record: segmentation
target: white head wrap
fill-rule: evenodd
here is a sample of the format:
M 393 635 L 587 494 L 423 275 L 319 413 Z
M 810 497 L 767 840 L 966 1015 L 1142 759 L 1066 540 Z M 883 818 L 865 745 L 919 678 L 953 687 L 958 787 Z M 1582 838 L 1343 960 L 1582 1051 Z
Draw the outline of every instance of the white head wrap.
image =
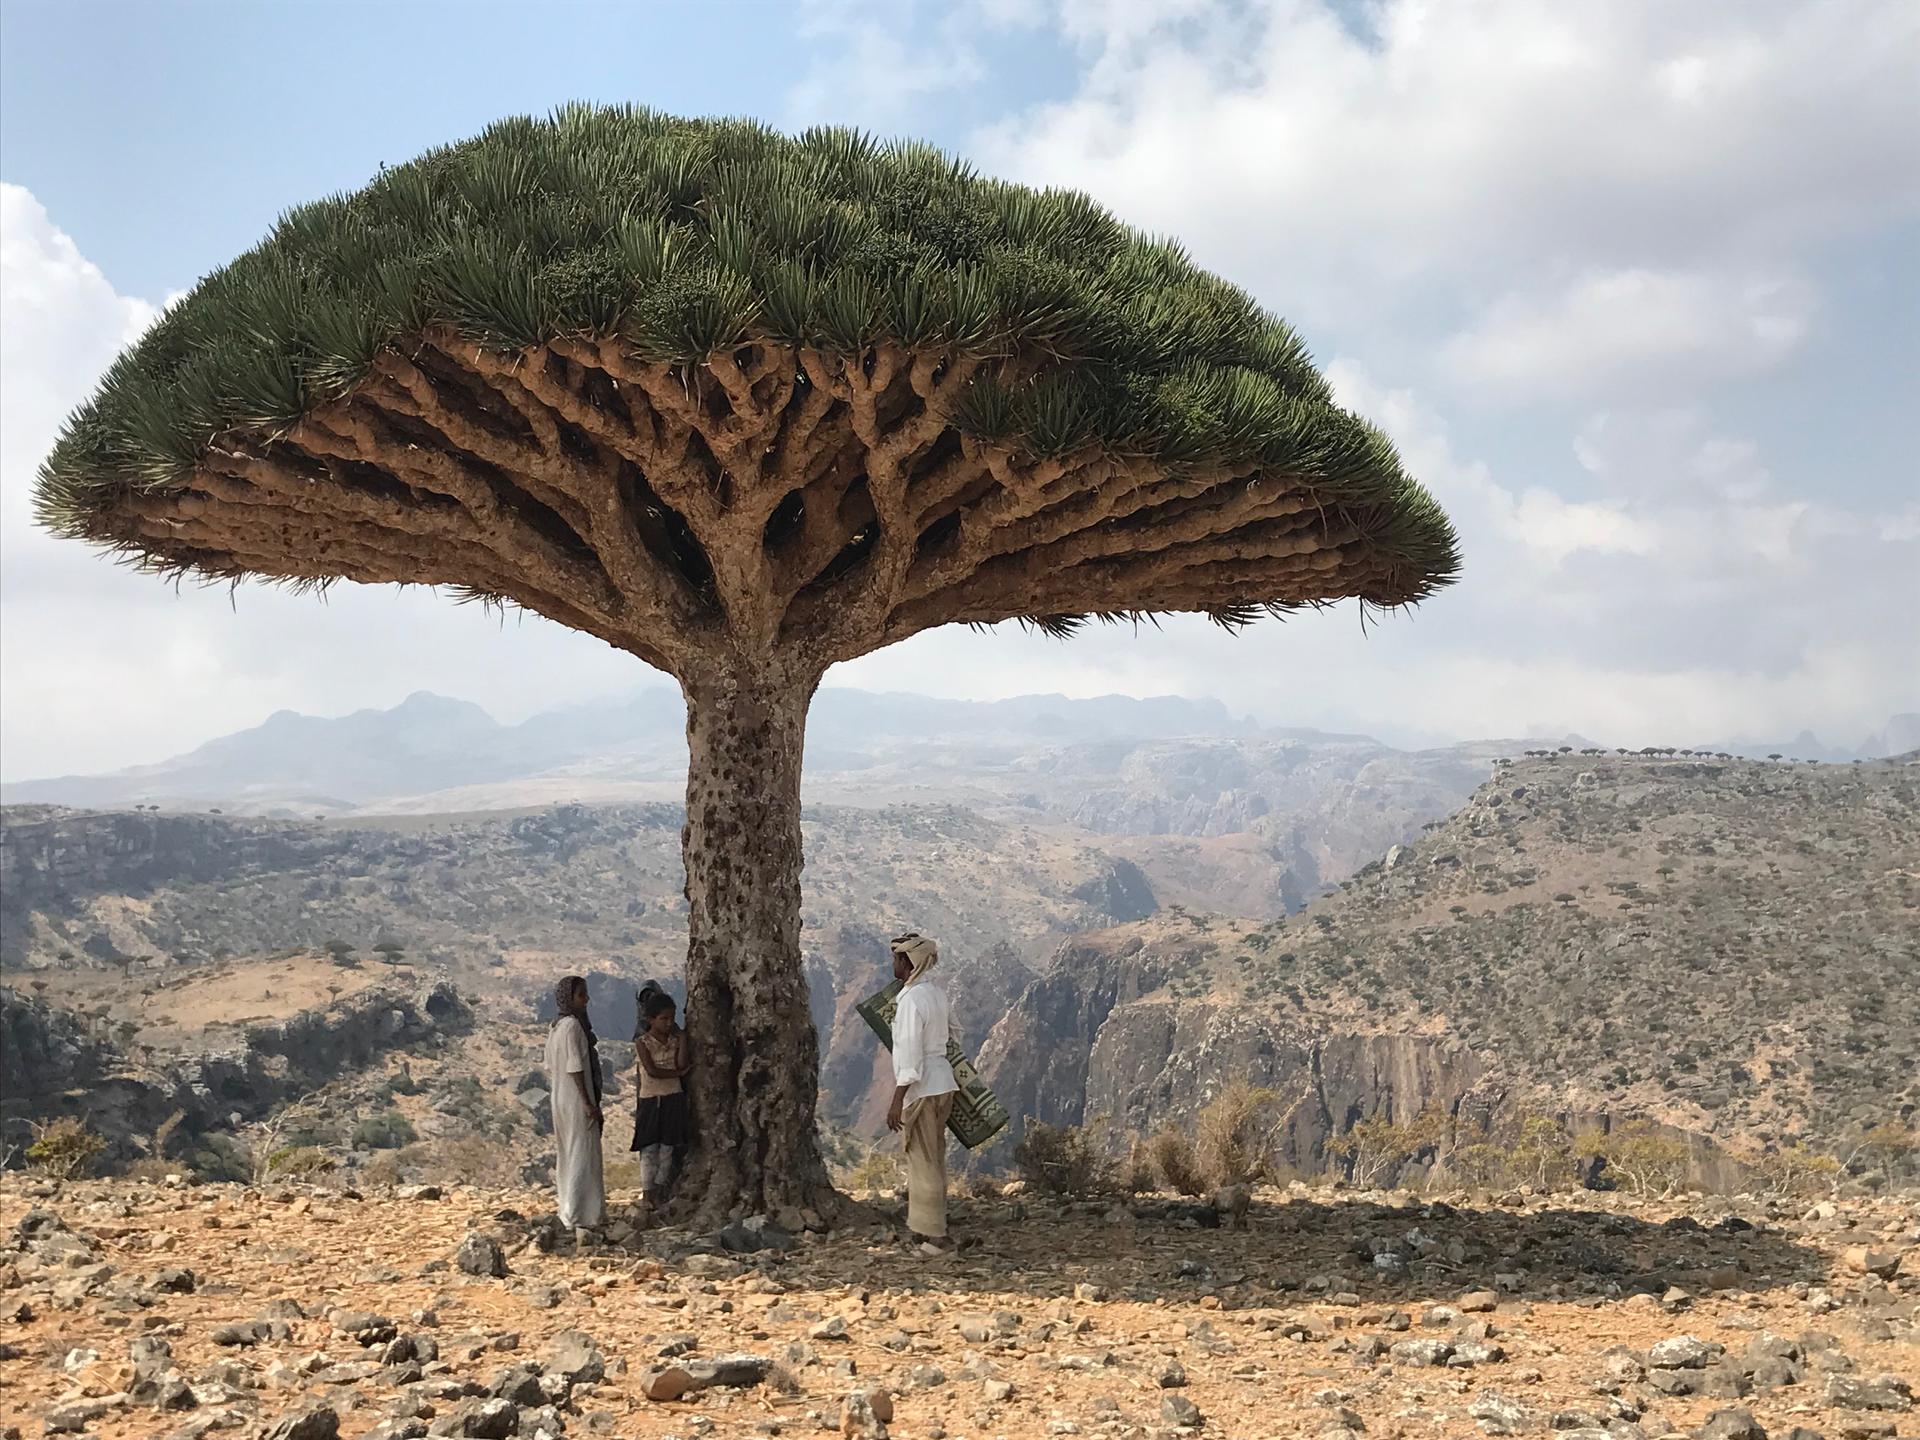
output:
M 906 984 L 911 984 L 921 979 L 938 963 L 939 954 L 936 942 L 915 932 L 908 932 L 891 940 L 890 947 L 893 953 L 904 956 L 908 961 L 911 968 Z

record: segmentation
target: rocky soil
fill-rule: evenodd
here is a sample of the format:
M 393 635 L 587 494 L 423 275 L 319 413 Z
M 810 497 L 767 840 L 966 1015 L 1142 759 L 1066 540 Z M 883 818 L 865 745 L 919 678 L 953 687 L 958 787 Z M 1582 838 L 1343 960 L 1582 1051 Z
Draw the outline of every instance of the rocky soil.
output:
M 1920 1433 L 1912 1389 L 1920 1368 L 1920 1204 L 1892 1198 L 1790 1206 L 1700 1199 L 1653 1207 L 1512 1197 L 1497 1205 L 1304 1189 L 1261 1192 L 1245 1229 L 1221 1228 L 1211 1208 L 1156 1200 L 1064 1206 L 1014 1194 L 957 1203 L 959 1254 L 931 1261 L 906 1254 L 882 1211 L 860 1232 L 793 1236 L 751 1219 L 705 1239 L 617 1222 L 583 1250 L 557 1234 L 541 1193 L 74 1182 L 63 1186 L 8 1176 L 0 1190 L 0 1435 L 133 1437 L 680 1436 L 808 1435 L 1321 1437 L 1334 1440 L 1555 1433 L 1576 1440 L 1670 1436 L 1717 1440 L 1853 1440 Z

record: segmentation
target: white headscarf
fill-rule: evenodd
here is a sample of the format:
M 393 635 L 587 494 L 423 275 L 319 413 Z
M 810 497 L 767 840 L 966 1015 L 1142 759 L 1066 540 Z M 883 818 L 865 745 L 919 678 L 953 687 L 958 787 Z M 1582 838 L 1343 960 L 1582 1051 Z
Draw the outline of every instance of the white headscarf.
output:
M 905 984 L 910 985 L 920 980 L 938 963 L 939 954 L 936 942 L 915 932 L 908 932 L 892 940 L 890 947 L 893 953 L 905 956 L 909 962 L 911 970 Z

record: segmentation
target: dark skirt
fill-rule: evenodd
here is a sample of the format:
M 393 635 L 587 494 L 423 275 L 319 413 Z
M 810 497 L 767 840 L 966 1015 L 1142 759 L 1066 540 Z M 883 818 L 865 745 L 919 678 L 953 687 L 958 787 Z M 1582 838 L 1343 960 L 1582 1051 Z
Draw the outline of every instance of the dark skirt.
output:
M 690 1111 L 687 1094 L 683 1091 L 666 1096 L 640 1099 L 637 1105 L 635 1135 L 630 1149 L 636 1151 L 656 1145 L 667 1145 L 676 1149 L 685 1147 L 691 1139 Z

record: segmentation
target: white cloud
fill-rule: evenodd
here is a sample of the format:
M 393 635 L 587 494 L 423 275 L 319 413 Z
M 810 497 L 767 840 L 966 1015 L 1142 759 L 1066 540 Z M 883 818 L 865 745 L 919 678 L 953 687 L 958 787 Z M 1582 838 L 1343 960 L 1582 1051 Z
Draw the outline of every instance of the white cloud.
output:
M 1497 548 L 1504 560 L 1526 560 L 1525 566 L 1502 563 L 1497 572 L 1507 582 L 1537 583 L 1539 568 L 1550 568 L 1579 552 L 1644 555 L 1658 548 L 1658 535 L 1646 521 L 1635 517 L 1619 502 L 1571 502 L 1542 486 L 1517 493 L 1497 483 L 1484 462 L 1463 460 L 1455 454 L 1444 421 L 1409 390 L 1383 387 L 1356 361 L 1338 358 L 1325 368 L 1340 404 L 1372 419 L 1393 439 L 1405 463 L 1441 501 L 1461 532 L 1467 552 Z
M 1880 516 L 1875 523 L 1875 531 L 1881 539 L 1890 543 L 1907 543 L 1920 541 L 1920 501 L 1907 506 L 1903 509 Z
M 1489 390 L 1502 398 L 1583 397 L 1624 393 L 1643 397 L 1759 373 L 1778 365 L 1800 347 L 1811 329 L 1813 302 L 1810 286 L 1799 279 L 1631 269 L 1587 273 L 1546 294 L 1506 294 L 1446 344 L 1443 359 L 1470 389 Z
M 795 124 L 855 124 L 891 134 L 906 127 L 917 106 L 932 96 L 975 85 L 985 78 L 984 61 L 967 37 L 968 7 L 956 5 L 937 23 L 938 43 L 928 44 L 908 22 L 913 0 L 802 0 L 797 12 L 800 37 L 814 48 L 814 58 L 788 96 L 787 107 Z
M 1039 179 L 1086 187 L 1152 228 L 1201 237 L 1232 272 L 1286 281 L 1299 263 L 1409 277 L 1444 269 L 1500 274 L 1513 259 L 1587 257 L 1610 269 L 1852 230 L 1920 207 L 1910 145 L 1920 110 L 1911 81 L 1920 47 L 1920 11 L 1866 0 L 1811 6 L 1776 3 L 1676 6 L 1653 0 L 1574 6 L 1507 0 L 1448 5 L 1399 0 L 1352 8 L 1310 0 L 1274 0 L 1245 6 L 1065 5 L 1064 28 L 1094 53 L 1089 79 L 1072 99 L 1006 121 L 982 145 L 990 158 Z

